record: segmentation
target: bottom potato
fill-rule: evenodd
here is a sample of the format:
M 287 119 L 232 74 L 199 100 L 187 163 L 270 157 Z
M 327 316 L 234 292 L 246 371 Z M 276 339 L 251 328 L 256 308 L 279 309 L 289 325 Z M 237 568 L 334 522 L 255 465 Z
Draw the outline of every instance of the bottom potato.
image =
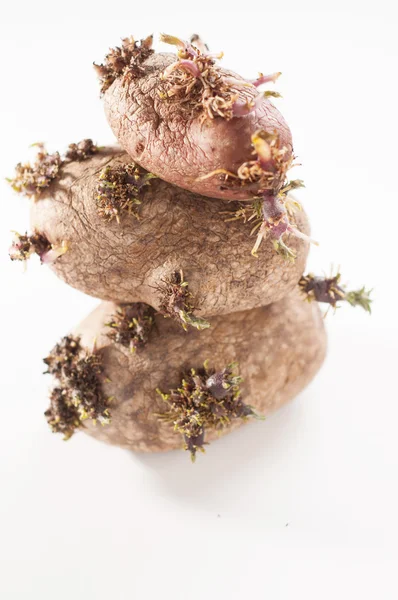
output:
M 50 371 L 64 382 L 64 387 L 55 387 L 51 406 L 46 415 L 54 431 L 62 431 L 62 415 L 70 416 L 62 401 L 69 398 L 71 410 L 80 409 L 81 422 L 76 421 L 77 428 L 100 440 L 136 451 L 155 452 L 184 447 L 191 452 L 192 457 L 209 442 L 235 428 L 255 415 L 267 415 L 298 394 L 313 378 L 325 357 L 326 339 L 322 316 L 316 303 L 307 303 L 297 292 L 290 296 L 266 307 L 211 318 L 211 328 L 200 332 L 192 329 L 185 333 L 174 321 L 152 313 L 145 314 L 145 327 L 135 339 L 135 346 L 125 344 L 129 329 L 115 328 L 118 306 L 112 303 L 103 303 L 86 318 L 66 340 L 67 350 L 58 345 L 46 360 Z M 87 356 L 79 362 L 75 371 L 73 355 L 78 346 Z M 186 404 L 181 411 L 181 397 Z M 206 360 L 207 371 L 202 370 Z

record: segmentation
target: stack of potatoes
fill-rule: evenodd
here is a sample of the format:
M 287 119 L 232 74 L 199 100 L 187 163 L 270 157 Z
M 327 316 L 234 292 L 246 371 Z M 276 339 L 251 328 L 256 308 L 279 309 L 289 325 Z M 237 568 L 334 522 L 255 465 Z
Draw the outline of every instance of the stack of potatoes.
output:
M 97 66 L 107 117 L 119 145 L 100 148 L 88 140 L 70 146 L 64 158 L 41 151 L 35 166 L 18 165 L 13 185 L 16 190 L 34 197 L 31 207 L 32 236 L 21 236 L 14 242 L 12 258 L 25 258 L 35 251 L 67 284 L 104 301 L 44 359 L 56 380 L 47 417 L 52 429 L 69 437 L 78 429 L 96 438 L 135 451 L 154 452 L 184 447 L 193 457 L 211 441 L 257 416 L 264 417 L 295 396 L 311 381 L 324 359 L 326 342 L 323 321 L 317 302 L 307 302 L 298 284 L 304 272 L 309 246 L 309 224 L 304 210 L 293 212 L 285 176 L 292 159 L 291 133 L 279 112 L 258 88 L 267 78 L 251 82 L 218 67 L 199 39 L 190 44 L 166 36 L 162 38 L 177 47 L 177 55 L 153 53 L 151 37 L 138 43 L 130 38 L 108 54 L 104 64 Z M 253 257 L 251 231 L 257 215 L 259 242 Z

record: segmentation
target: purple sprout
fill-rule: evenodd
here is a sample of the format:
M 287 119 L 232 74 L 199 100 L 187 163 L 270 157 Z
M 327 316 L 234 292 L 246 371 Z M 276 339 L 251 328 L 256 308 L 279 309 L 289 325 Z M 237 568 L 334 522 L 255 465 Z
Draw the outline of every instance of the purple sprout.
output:
M 268 83 L 270 82 L 275 83 L 277 79 L 281 76 L 281 72 L 278 72 L 268 75 L 259 74 L 258 78 L 254 80 L 249 81 L 253 86 L 258 87 L 264 84 L 264 83 Z
M 194 77 L 198 79 L 201 75 L 201 72 L 197 64 L 193 60 L 187 59 L 182 59 L 173 63 L 166 68 L 162 75 L 162 79 L 167 79 L 175 69 L 182 69 L 186 71 Z
M 251 100 L 245 99 L 246 100 L 236 99 L 234 102 L 232 108 L 233 116 L 238 118 L 243 117 L 255 111 L 264 99 L 264 95 L 259 93 L 255 98 Z
M 288 233 L 317 245 L 319 244 L 301 232 L 291 224 L 288 211 L 286 207 L 286 197 L 289 190 L 304 186 L 300 179 L 286 183 L 286 173 L 292 165 L 292 161 L 286 158 L 286 147 L 279 148 L 278 135 L 265 132 L 256 132 L 252 137 L 252 142 L 257 158 L 253 166 L 258 166 L 263 175 L 266 190 L 262 192 L 263 201 L 262 206 L 262 220 L 252 254 L 257 257 L 257 250 L 268 232 L 273 239 L 275 249 L 287 258 L 294 260 L 296 254 L 283 243 L 283 236 Z
M 275 92 L 266 92 L 262 94 L 259 94 L 253 99 L 249 101 L 248 100 L 244 101 L 237 99 L 233 105 L 233 116 L 239 118 L 256 111 L 264 98 L 270 95 L 277 97 L 280 95 Z M 241 82 L 232 78 L 224 80 L 234 87 L 249 87 L 253 86 L 256 88 L 265 83 L 271 82 L 275 83 L 281 74 L 280 72 L 269 75 L 260 74 L 256 80 L 251 80 Z
M 196 58 L 199 54 L 198 50 L 190 43 L 173 36 L 166 34 L 160 34 L 160 41 L 167 44 L 177 46 L 177 54 L 180 59 L 191 59 Z
M 67 252 L 68 248 L 66 243 L 62 241 L 61 245 L 56 246 L 52 246 L 51 249 L 41 255 L 40 258 L 42 264 L 51 264 L 55 262 L 58 258 Z
M 284 234 L 290 234 L 296 237 L 307 241 L 315 245 L 319 245 L 316 241 L 300 231 L 290 223 L 289 216 L 284 203 L 284 198 L 278 195 L 270 195 L 265 192 L 262 207 L 262 213 L 263 219 L 259 229 L 256 241 L 251 253 L 253 256 L 258 257 L 257 251 L 263 239 L 269 234 L 273 241 L 275 250 L 286 258 L 292 260 L 296 258 L 295 252 L 286 246 L 283 240 Z

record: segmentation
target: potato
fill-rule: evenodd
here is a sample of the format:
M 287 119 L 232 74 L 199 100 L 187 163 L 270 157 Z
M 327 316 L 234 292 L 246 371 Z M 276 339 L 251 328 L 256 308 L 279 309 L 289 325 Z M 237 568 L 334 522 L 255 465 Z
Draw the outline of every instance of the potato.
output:
M 57 179 L 51 181 L 31 207 L 31 229 L 45 238 L 53 248 L 51 267 L 65 282 L 90 295 L 119 303 L 128 302 L 145 302 L 158 310 L 169 311 L 165 303 L 171 301 L 168 293 L 182 272 L 192 295 L 190 303 L 198 309 L 198 316 L 208 316 L 249 309 L 277 301 L 294 288 L 303 273 L 308 252 L 308 242 L 288 235 L 290 245 L 297 254 L 296 262 L 289 262 L 276 253 L 270 239 L 262 246 L 258 260 L 251 255 L 252 239 L 250 235 L 252 224 L 239 221 L 225 222 L 240 205 L 196 195 L 158 179 L 150 179 L 140 192 L 138 205 L 132 200 L 138 219 L 127 211 L 120 210 L 119 214 L 104 210 L 104 203 L 98 204 L 98 186 L 106 183 L 101 177 L 105 169 L 112 172 L 131 163 L 129 156 L 118 148 L 104 148 L 81 162 L 72 161 L 63 164 Z M 296 212 L 297 227 L 306 234 L 310 228 L 304 212 Z M 56 248 L 61 248 L 55 262 Z
M 180 385 L 182 376 L 192 368 L 198 371 L 205 361 L 218 372 L 236 361 L 243 382 L 238 384 L 244 405 L 252 407 L 257 414 L 266 416 L 299 393 L 311 380 L 320 367 L 325 355 L 326 340 L 323 321 L 317 303 L 305 302 L 299 292 L 269 306 L 211 318 L 211 329 L 201 332 L 191 329 L 185 334 L 175 323 L 158 315 L 154 316 L 155 326 L 151 331 L 147 343 L 137 348 L 135 352 L 109 337 L 110 327 L 104 324 L 112 321 L 118 306 L 104 302 L 75 329 L 74 336 L 81 336 L 81 345 L 92 351 L 95 339 L 95 356 L 100 357 L 103 371 L 101 375 L 103 398 L 112 398 L 109 404 L 110 423 L 101 426 L 88 419 L 84 421 L 84 432 L 103 441 L 136 451 L 145 452 L 164 451 L 184 446 L 184 441 L 180 433 L 174 431 L 172 424 L 163 420 L 158 416 L 167 414 L 169 407 L 156 390 L 166 393 Z M 234 429 L 251 417 L 246 419 L 236 418 L 217 431 L 210 427 L 206 429 L 203 442 L 208 442 Z
M 173 92 L 165 74 L 177 60 L 177 56 L 169 53 L 145 53 L 138 65 L 132 62 L 109 79 L 109 65 L 121 60 L 120 54 L 125 53 L 131 44 L 130 40 L 123 40 L 122 48 L 114 50 L 107 58 L 107 64 L 97 67 L 103 83 L 105 113 L 109 124 L 120 144 L 138 164 L 169 182 L 194 192 L 214 198 L 235 199 L 249 199 L 261 192 L 262 188 L 259 181 L 244 181 L 221 174 L 205 179 L 200 178 L 220 169 L 237 174 L 240 167 L 253 159 L 252 136 L 258 131 L 278 135 L 278 146 L 285 149 L 284 160 L 288 162 L 292 154 L 292 140 L 290 131 L 283 117 L 267 97 L 260 93 L 255 86 L 231 71 L 214 66 L 214 77 L 226 83 L 227 100 L 237 95 L 238 99 L 228 104 L 229 109 L 222 112 L 218 107 L 224 100 L 218 99 L 218 104 L 211 114 L 190 102 L 197 94 L 194 79 L 193 85 L 185 95 L 167 96 Z M 238 117 L 228 113 L 231 105 L 241 107 Z M 265 169 L 274 169 L 273 165 L 269 162 Z M 207 61 L 206 57 L 202 55 L 198 61 Z M 206 62 L 203 70 L 209 71 Z M 183 71 L 178 70 L 179 78 Z M 198 81 L 204 80 L 202 74 Z M 176 85 L 179 90 L 184 86 Z

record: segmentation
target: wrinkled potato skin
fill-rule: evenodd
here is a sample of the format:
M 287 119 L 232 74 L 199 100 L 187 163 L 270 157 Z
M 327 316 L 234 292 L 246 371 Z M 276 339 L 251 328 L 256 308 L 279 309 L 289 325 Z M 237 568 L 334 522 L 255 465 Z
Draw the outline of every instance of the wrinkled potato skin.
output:
M 308 242 L 289 236 L 286 242 L 299 253 L 294 265 L 277 255 L 270 240 L 263 242 L 257 259 L 249 254 L 255 239 L 249 235 L 251 226 L 240 221 L 226 222 L 222 211 L 237 208 L 237 203 L 227 204 L 220 200 L 201 197 L 156 179 L 145 189 L 139 221 L 129 214 L 123 217 L 121 223 L 104 221 L 97 213 L 95 200 L 98 175 L 104 166 L 132 162 L 127 154 L 116 148 L 105 148 L 87 161 L 67 163 L 63 168 L 61 178 L 53 182 L 31 209 L 31 229 L 45 234 L 52 244 L 60 244 L 64 239 L 68 244 L 68 251 L 51 265 L 56 274 L 68 284 L 88 294 L 101 299 L 119 302 L 144 302 L 159 310 L 162 296 L 158 288 L 173 272 L 182 269 L 199 310 L 198 316 L 207 316 L 249 309 L 277 301 L 295 287 L 304 270 L 308 251 Z M 297 214 L 298 229 L 309 234 L 308 220 L 303 212 Z
M 173 426 L 160 421 L 155 415 L 167 407 L 155 390 L 159 387 L 164 393 L 180 384 L 182 370 L 201 366 L 207 358 L 216 369 L 221 369 L 234 360 L 239 362 L 239 371 L 245 380 L 241 386 L 243 400 L 263 415 L 267 415 L 297 395 L 311 380 L 320 367 L 325 356 L 326 342 L 323 320 L 317 304 L 304 301 L 297 292 L 275 304 L 249 311 L 211 318 L 211 328 L 201 332 L 192 329 L 185 333 L 172 320 L 156 315 L 157 331 L 153 331 L 146 346 L 133 354 L 126 348 L 114 344 L 107 336 L 104 325 L 117 308 L 111 303 L 102 303 L 74 332 L 81 335 L 83 344 L 92 349 L 94 338 L 98 350 L 102 356 L 106 376 L 111 380 L 103 384 L 106 395 L 115 399 L 111 401 L 112 422 L 104 427 L 87 423 L 86 433 L 103 441 L 140 452 L 164 451 L 182 447 L 181 437 L 173 431 Z M 244 421 L 236 420 L 223 434 L 240 426 Z M 207 441 L 218 438 L 218 433 L 209 431 L 206 437 Z
M 258 193 L 258 186 L 254 185 L 223 189 L 223 176 L 216 176 L 203 181 L 195 181 L 199 177 L 221 168 L 235 173 L 243 162 L 253 160 L 253 150 L 251 146 L 251 134 L 260 129 L 279 133 L 281 147 L 287 147 L 286 158 L 292 154 L 292 142 L 291 133 L 283 117 L 266 97 L 255 111 L 244 117 L 227 120 L 220 118 L 202 121 L 200 112 L 192 116 L 181 108 L 181 104 L 160 98 L 159 93 L 164 85 L 160 77 L 165 68 L 177 59 L 174 54 L 154 54 L 143 63 L 146 74 L 138 79 L 123 82 L 122 78 L 117 78 L 104 95 L 104 106 L 107 119 L 119 143 L 138 164 L 170 183 L 200 194 L 214 198 L 235 199 L 249 199 Z M 244 87 L 239 96 L 251 99 L 257 92 Z M 244 79 L 231 71 L 222 70 L 225 74 L 239 80 Z

